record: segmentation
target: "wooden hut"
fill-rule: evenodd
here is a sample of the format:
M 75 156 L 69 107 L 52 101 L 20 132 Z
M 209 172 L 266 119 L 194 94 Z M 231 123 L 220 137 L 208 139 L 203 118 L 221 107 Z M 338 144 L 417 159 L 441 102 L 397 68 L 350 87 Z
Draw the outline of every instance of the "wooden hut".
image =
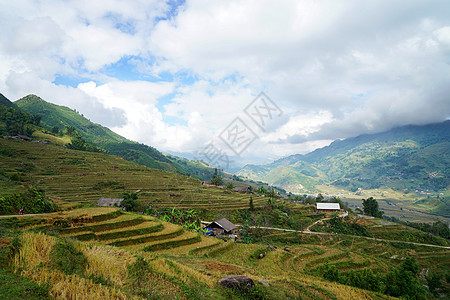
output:
M 225 218 L 224 218 L 217 220 L 209 224 L 209 225 L 205 227 L 210 230 L 212 234 L 211 235 L 215 236 L 231 234 L 232 230 L 236 228 L 236 225 L 235 225 Z

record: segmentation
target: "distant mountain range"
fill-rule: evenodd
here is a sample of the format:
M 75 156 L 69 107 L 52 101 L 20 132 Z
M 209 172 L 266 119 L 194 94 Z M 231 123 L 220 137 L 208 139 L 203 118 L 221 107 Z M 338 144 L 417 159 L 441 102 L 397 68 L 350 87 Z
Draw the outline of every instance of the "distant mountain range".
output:
M 247 165 L 236 173 L 236 175 L 277 186 L 296 194 L 321 192 L 324 185 L 328 184 L 351 191 L 384 187 L 410 191 L 419 190 L 436 192 L 448 190 L 450 182 L 450 120 L 441 123 L 418 126 L 413 125 L 400 127 L 381 133 L 364 135 L 334 142 L 328 146 L 304 155 L 292 155 L 266 165 Z M 109 153 L 139 164 L 154 168 L 192 176 L 202 180 L 210 180 L 215 170 L 202 162 L 164 154 L 152 147 L 131 141 L 98 124 L 91 122 L 78 112 L 69 108 L 52 104 L 34 95 L 29 95 L 13 103 L 0 94 L 0 106 L 10 113 L 18 108 L 28 114 L 41 116 L 40 125 L 48 132 L 56 128 L 61 132 L 66 132 L 68 127 L 73 127 L 88 142 L 105 150 Z M 22 127 L 34 127 L 35 118 L 22 122 Z M 9 121 L 5 119 L 3 126 L 0 119 L 0 130 L 6 130 Z M 28 119 L 20 114 L 19 119 Z
M 318 149 L 305 155 L 292 155 L 269 164 L 263 165 L 247 165 L 235 174 L 279 186 L 291 192 L 298 194 L 320 192 L 319 185 L 328 184 L 355 192 L 358 188 L 371 189 L 383 187 L 391 188 L 395 190 L 421 190 L 437 192 L 448 189 L 450 182 L 450 120 L 440 123 L 420 126 L 412 125 L 395 128 L 382 133 L 361 135 L 357 137 L 334 141 L 329 146 Z
M 202 180 L 207 180 L 211 179 L 214 173 L 214 168 L 208 166 L 201 162 L 186 159 L 174 156 L 165 155 L 153 147 L 131 141 L 117 134 L 105 127 L 90 121 L 78 112 L 70 108 L 49 103 L 35 95 L 29 95 L 14 102 L 12 102 L 0 93 L 0 107 L 5 107 L 11 110 L 17 109 L 35 116 L 41 116 L 40 125 L 48 132 L 55 131 L 55 127 L 60 133 L 67 133 L 67 128 L 71 127 L 81 134 L 82 138 L 88 142 L 107 151 L 109 153 L 139 164 L 153 168 L 192 176 Z

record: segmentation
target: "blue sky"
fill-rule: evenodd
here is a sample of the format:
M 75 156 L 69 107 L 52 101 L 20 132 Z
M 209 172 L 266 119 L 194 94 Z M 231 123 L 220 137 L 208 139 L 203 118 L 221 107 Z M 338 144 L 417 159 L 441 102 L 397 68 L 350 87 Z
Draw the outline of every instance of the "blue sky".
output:
M 366 1 L 286 0 L 276 2 L 265 0 L 233 1 L 139 1 L 106 0 L 102 1 L 46 1 L 22 0 L 0 2 L 0 92 L 13 101 L 33 92 L 50 102 L 76 109 L 93 121 L 104 125 L 127 138 L 153 146 L 162 151 L 197 154 L 212 142 L 239 164 L 265 162 L 294 153 L 306 153 L 337 139 L 386 130 L 400 125 L 439 122 L 450 117 L 450 4 L 446 1 Z M 219 137 L 237 117 L 258 136 L 239 156 Z M 263 90 L 282 111 L 281 115 L 268 121 L 263 131 L 244 110 Z

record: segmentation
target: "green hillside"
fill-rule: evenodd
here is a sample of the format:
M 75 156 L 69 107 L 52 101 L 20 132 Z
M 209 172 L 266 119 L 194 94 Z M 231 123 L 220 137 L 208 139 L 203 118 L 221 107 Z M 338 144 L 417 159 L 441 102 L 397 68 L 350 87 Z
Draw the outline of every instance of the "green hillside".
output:
M 58 127 L 60 131 L 65 131 L 67 127 L 72 126 L 88 141 L 101 146 L 112 141 L 117 142 L 123 142 L 127 141 L 126 139 L 108 129 L 98 124 L 94 124 L 82 115 L 75 111 L 67 107 L 55 105 L 47 102 L 35 95 L 28 95 L 14 102 L 19 108 L 31 114 L 41 116 L 41 125 L 49 129 L 54 127 Z
M 82 299 L 136 299 L 140 297 L 154 299 L 314 299 L 388 299 L 387 295 L 400 296 L 431 293 L 421 285 L 428 283 L 427 279 L 417 275 L 423 272 L 443 277 L 450 271 L 448 241 L 405 226 L 377 219 L 367 220 L 353 216 L 339 223 L 344 229 L 353 226 L 367 229 L 370 237 L 393 239 L 397 242 L 385 242 L 341 232 L 332 222 L 312 223 L 326 217 L 323 213 L 313 212 L 311 206 L 245 193 L 240 193 L 204 184 L 199 180 L 179 174 L 149 168 L 106 153 L 78 151 L 58 145 L 20 140 L 0 139 L 0 203 L 3 210 L 6 200 L 33 190 L 46 195 L 37 199 L 50 201 L 64 211 L 47 214 L 0 219 L 0 262 L 0 295 L 10 295 L 12 287 L 18 299 L 37 292 L 43 297 Z M 93 207 L 100 197 L 115 198 L 134 191 L 138 196 L 138 212 L 149 207 L 174 212 L 193 209 L 205 220 L 212 221 L 223 217 L 242 225 L 237 243 L 225 236 L 219 239 L 208 237 L 152 216 L 128 213 L 109 207 Z M 256 287 L 242 293 L 220 287 L 216 282 L 227 275 L 244 275 L 254 280 Z M 387 283 L 404 278 L 405 261 L 418 269 L 409 279 L 406 293 L 389 290 Z M 312 230 L 324 231 L 323 235 L 292 230 L 305 230 L 309 225 Z M 279 165 L 274 169 L 289 175 L 290 168 Z M 437 290 L 447 296 L 448 282 Z M 426 243 L 432 246 L 412 245 L 401 241 Z M 268 230 L 250 226 L 268 226 Z M 12 205 L 12 214 L 19 208 Z M 255 208 L 250 209 L 250 198 Z M 324 175 L 317 171 L 316 178 Z M 338 235 L 327 233 L 337 231 Z
M 377 134 L 365 135 L 334 142 L 328 146 L 314 151 L 305 155 L 293 155 L 263 166 L 247 165 L 236 174 L 255 180 L 259 180 L 278 185 L 293 193 L 316 193 L 322 191 L 324 185 L 329 184 L 353 192 L 363 189 L 390 189 L 407 193 L 416 192 L 425 195 L 429 193 L 439 194 L 447 192 L 450 182 L 450 120 L 442 123 L 419 126 L 406 126 L 393 129 L 389 131 Z
M 0 106 L 10 107 L 17 108 L 17 106 L 3 95 L 3 94 L 0 93 Z
M 157 207 L 199 208 L 206 208 L 210 210 L 227 210 L 248 207 L 249 195 L 236 192 L 231 192 L 220 188 L 203 185 L 200 180 L 182 175 L 150 168 L 130 162 L 119 157 L 100 153 L 72 150 L 56 145 L 14 140 L 0 139 L 0 188 L 1 194 L 9 194 L 23 191 L 32 186 L 37 186 L 45 191 L 47 196 L 63 207 L 69 207 L 95 204 L 100 197 L 113 198 L 121 197 L 124 192 L 139 191 L 139 206 L 141 210 L 151 204 Z M 263 197 L 253 196 L 254 204 L 258 207 L 265 201 Z
M 197 162 L 175 157 L 168 157 L 153 147 L 131 141 L 113 132 L 109 129 L 98 124 L 93 123 L 78 112 L 70 108 L 49 103 L 35 95 L 28 95 L 15 102 L 19 108 L 31 114 L 41 116 L 41 125 L 50 130 L 56 131 L 55 128 L 60 132 L 66 132 L 67 128 L 71 127 L 81 134 L 82 138 L 88 142 L 105 150 L 109 153 L 119 156 L 127 160 L 149 167 L 167 171 L 190 175 L 203 180 L 207 180 L 211 178 L 214 170 Z

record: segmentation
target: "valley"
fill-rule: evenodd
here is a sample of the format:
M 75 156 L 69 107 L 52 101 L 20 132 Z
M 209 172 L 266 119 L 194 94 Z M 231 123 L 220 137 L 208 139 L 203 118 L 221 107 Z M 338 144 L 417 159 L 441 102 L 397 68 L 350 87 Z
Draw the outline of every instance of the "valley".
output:
M 434 223 L 441 220 L 448 224 L 448 217 L 429 214 L 445 207 L 449 195 L 447 189 L 439 190 L 439 199 L 435 192 L 415 198 L 415 193 L 384 187 L 351 191 L 326 181 L 331 175 L 309 163 L 297 161 L 298 155 L 275 163 L 277 168 L 257 167 L 259 175 L 269 172 L 267 177 L 253 177 L 254 181 L 220 172 L 200 162 L 192 162 L 150 151 L 146 146 L 127 143 L 108 147 L 124 150 L 129 145 L 137 151 L 133 157 L 128 150 L 118 157 L 116 152 L 103 149 L 107 135 L 103 135 L 103 142 L 98 142 L 90 129 L 68 122 L 65 130 L 40 127 L 31 115 L 18 115 L 13 105 L 7 112 L 33 122 L 19 125 L 33 132 L 27 139 L 16 136 L 0 139 L 0 233 L 0 259 L 4 266 L 0 277 L 18 282 L 16 286 L 0 282 L 0 296 L 11 290 L 18 295 L 32 287 L 37 299 L 57 298 L 74 299 L 89 295 L 89 299 L 288 299 L 387 299 L 391 296 L 425 295 L 431 299 L 438 292 L 447 297 L 449 289 L 450 245 L 447 233 L 432 234 L 395 222 L 357 214 L 357 207 L 363 209 L 361 199 L 373 196 L 386 216 L 408 221 Z M 255 181 L 272 178 L 275 186 L 279 174 L 286 180 L 297 180 L 311 192 L 313 188 L 317 194 L 297 195 Z M 233 231 L 234 239 L 227 235 L 210 238 L 200 224 L 208 224 L 223 217 L 239 226 Z M 318 212 L 314 204 L 328 199 L 346 205 L 352 210 L 341 214 Z M 246 276 L 255 287 L 229 289 L 217 283 L 228 276 Z M 133 200 L 124 207 L 101 207 L 97 205 L 100 198 Z M 46 103 L 31 96 L 22 102 L 48 107 Z M 80 135 L 67 135 L 67 129 L 71 126 L 85 133 Z M 433 290 L 426 288 L 435 277 L 440 284 Z M 5 132 L 12 129 L 11 123 L 4 121 L 0 127 Z M 291 175 L 292 166 L 283 166 L 287 162 L 294 164 L 298 174 Z M 60 118 L 58 113 L 47 115 L 48 120 Z M 151 152 L 153 156 L 151 165 L 146 158 Z M 26 215 L 17 215 L 22 206 Z

